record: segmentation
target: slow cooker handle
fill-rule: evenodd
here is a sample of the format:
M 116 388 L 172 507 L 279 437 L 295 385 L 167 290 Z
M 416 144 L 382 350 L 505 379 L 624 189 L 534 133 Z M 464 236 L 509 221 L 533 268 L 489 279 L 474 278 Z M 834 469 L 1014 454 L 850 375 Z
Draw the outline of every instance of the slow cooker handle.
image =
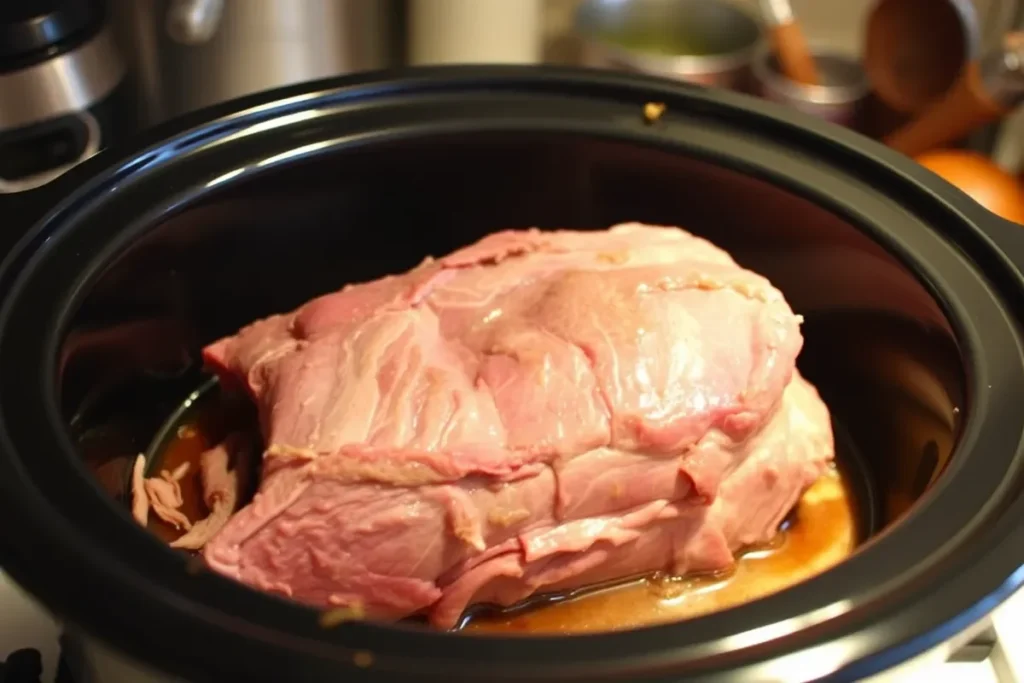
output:
M 1009 221 L 987 211 L 985 219 L 981 224 L 987 234 L 1013 263 L 1020 272 L 1024 275 L 1024 225 Z

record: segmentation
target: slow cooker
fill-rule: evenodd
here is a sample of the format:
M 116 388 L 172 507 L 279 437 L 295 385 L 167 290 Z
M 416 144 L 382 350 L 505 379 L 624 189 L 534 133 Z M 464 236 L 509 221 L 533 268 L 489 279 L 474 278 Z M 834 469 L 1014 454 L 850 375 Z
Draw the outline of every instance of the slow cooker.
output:
M 133 129 L 131 85 L 126 78 L 126 67 L 109 28 L 103 3 L 87 0 L 56 0 L 48 2 L 6 3 L 0 12 L 0 122 L 0 197 L 27 192 L 52 180 L 64 171 Z
M 1018 323 L 1024 304 L 1024 228 L 1001 221 L 928 171 L 856 134 L 744 96 L 649 78 L 594 71 L 519 67 L 446 67 L 327 80 L 256 95 L 188 116 L 87 161 L 47 187 L 47 210 L 23 220 L 25 235 L 0 267 L 0 558 L 4 569 L 62 619 L 80 646 L 83 668 L 114 658 L 181 681 L 507 681 L 856 680 L 945 654 L 983 628 L 985 616 L 1024 581 L 1023 437 L 1024 335 Z M 598 228 L 625 221 L 680 225 L 728 249 L 740 263 L 770 277 L 805 320 L 801 371 L 819 388 L 851 450 L 866 465 L 869 538 L 849 559 L 815 577 L 755 602 L 681 622 L 611 633 L 556 637 L 502 637 L 439 632 L 414 625 L 347 622 L 327 630 L 310 608 L 246 588 L 200 568 L 136 526 L 126 509 L 122 474 L 178 400 L 201 345 L 263 315 L 292 308 L 317 294 L 405 268 L 505 227 Z M 121 424 L 103 448 L 85 447 L 86 437 Z

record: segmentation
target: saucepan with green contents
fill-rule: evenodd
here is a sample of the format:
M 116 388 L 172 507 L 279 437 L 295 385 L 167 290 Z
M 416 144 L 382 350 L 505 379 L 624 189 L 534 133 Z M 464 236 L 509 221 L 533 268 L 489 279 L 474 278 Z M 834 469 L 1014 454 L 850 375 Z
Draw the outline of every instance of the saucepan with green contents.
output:
M 745 91 L 749 84 L 750 66 L 755 49 L 761 42 L 762 28 L 757 17 L 734 2 L 726 0 L 586 0 L 580 5 L 575 18 L 575 28 L 583 43 L 583 61 L 587 66 L 614 68 L 648 73 L 690 82 Z

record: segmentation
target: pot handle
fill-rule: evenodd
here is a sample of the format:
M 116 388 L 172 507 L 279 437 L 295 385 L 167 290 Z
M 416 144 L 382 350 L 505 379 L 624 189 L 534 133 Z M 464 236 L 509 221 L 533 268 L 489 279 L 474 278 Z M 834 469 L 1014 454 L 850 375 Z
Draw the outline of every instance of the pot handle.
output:
M 981 224 L 985 232 L 1013 263 L 1017 270 L 1024 274 L 1024 225 L 1009 221 L 987 211 L 985 221 Z

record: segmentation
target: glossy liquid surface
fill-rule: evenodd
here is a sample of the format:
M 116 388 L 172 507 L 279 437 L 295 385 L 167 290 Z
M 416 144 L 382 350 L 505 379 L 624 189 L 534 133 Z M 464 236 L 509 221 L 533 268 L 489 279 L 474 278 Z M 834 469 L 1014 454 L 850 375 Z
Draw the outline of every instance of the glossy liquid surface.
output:
M 854 498 L 839 469 L 833 469 L 809 489 L 798 503 L 786 527 L 769 547 L 749 550 L 738 560 L 734 570 L 725 575 L 698 577 L 656 576 L 512 615 L 481 615 L 469 620 L 464 629 L 476 632 L 539 634 L 564 634 L 627 629 L 680 620 L 738 605 L 779 591 L 825 570 L 849 556 L 855 548 L 858 538 L 858 517 Z
M 497 612 L 480 609 L 463 623 L 465 631 L 507 634 L 565 634 L 625 629 L 688 618 L 738 605 L 773 593 L 820 573 L 851 555 L 859 539 L 857 500 L 842 469 L 833 468 L 805 493 L 770 546 L 751 549 L 739 558 L 734 569 L 723 575 L 691 577 L 654 576 L 593 591 L 568 599 L 538 600 L 535 607 Z M 198 470 L 200 454 L 220 441 L 230 429 L 242 426 L 247 418 L 229 403 L 205 399 L 180 425 L 162 453 L 159 469 L 173 470 L 186 461 L 191 469 L 181 482 L 184 501 L 183 511 L 192 521 L 206 516 Z M 182 533 L 152 514 L 148 528 L 168 543 Z

